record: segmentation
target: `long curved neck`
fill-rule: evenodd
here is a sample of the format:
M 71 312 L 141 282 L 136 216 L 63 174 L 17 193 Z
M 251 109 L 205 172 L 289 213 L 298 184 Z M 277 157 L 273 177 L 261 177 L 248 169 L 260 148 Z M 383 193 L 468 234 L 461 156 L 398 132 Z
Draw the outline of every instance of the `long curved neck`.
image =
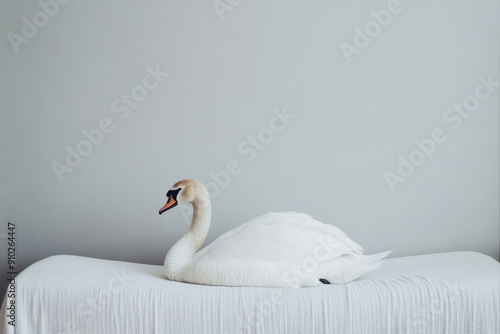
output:
M 210 201 L 205 189 L 204 193 L 196 197 L 192 203 L 193 209 L 193 215 L 190 227 L 186 234 L 174 244 L 167 254 L 165 261 L 165 265 L 167 276 L 167 278 L 175 280 L 184 266 L 190 262 L 195 256 L 197 251 L 202 245 L 206 238 L 210 227 L 211 215 L 211 208 Z
M 193 216 L 191 224 L 189 229 L 187 233 L 182 237 L 189 240 L 192 247 L 190 250 L 190 257 L 193 258 L 196 252 L 202 245 L 205 240 L 207 235 L 209 231 L 211 219 L 211 210 L 210 199 L 201 196 L 192 203 L 193 207 Z

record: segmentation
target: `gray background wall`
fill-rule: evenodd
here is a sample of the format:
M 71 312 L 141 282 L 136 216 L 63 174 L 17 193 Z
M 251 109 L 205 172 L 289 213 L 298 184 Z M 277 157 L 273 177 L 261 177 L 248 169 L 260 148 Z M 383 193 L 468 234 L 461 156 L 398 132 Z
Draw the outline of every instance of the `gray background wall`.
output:
M 368 254 L 394 248 L 393 257 L 462 250 L 478 251 L 499 259 L 499 86 L 481 101 L 473 98 L 481 76 L 499 82 L 499 1 L 402 1 L 395 7 L 395 1 L 220 1 L 220 16 L 211 1 L 77 1 L 45 6 L 52 16 L 40 14 L 42 6 L 34 1 L 2 0 L 0 13 L 1 45 L 1 169 L 0 232 L 7 233 L 7 221 L 16 221 L 17 270 L 54 254 L 68 254 L 161 265 L 168 248 L 186 231 L 189 211 L 184 207 L 159 217 L 158 210 L 164 203 L 166 191 L 179 179 L 192 178 L 208 183 L 233 160 L 240 166 L 213 198 L 213 224 L 207 242 L 228 230 L 267 211 L 301 210 L 323 222 L 336 225 L 364 247 Z M 386 172 L 398 173 L 399 156 L 410 159 L 422 164 L 391 190 L 385 176 Z M 437 127 L 445 138 L 423 162 L 414 141 L 428 138 Z M 87 154 L 59 179 L 54 170 L 54 161 L 66 166 L 67 147 Z M 148 68 L 170 74 L 145 96 L 143 82 Z M 103 120 L 113 129 L 89 147 L 82 131 L 98 128 Z M 285 110 L 295 117 L 274 133 L 267 131 L 277 110 Z M 371 12 L 389 8 L 399 12 L 378 31 Z M 466 100 L 473 112 L 461 122 L 446 110 Z M 134 94 L 141 101 L 133 108 L 120 101 L 122 94 Z M 259 136 L 267 144 L 252 153 L 249 136 Z M 2 272 L 7 272 L 5 233 L 0 246 Z M 355 28 L 370 28 L 371 42 L 357 35 Z M 346 58 L 341 47 L 360 45 L 357 51 Z M 39 25 L 37 33 L 22 19 Z

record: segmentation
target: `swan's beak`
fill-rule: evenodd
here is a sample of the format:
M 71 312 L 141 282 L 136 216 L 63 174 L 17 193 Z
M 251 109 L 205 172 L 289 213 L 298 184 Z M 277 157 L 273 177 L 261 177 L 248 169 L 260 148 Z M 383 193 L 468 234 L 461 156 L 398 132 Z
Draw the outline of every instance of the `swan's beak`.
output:
M 160 215 L 164 212 L 176 206 L 178 203 L 173 197 L 171 194 L 169 197 L 169 199 L 165 205 L 160 209 L 159 213 Z

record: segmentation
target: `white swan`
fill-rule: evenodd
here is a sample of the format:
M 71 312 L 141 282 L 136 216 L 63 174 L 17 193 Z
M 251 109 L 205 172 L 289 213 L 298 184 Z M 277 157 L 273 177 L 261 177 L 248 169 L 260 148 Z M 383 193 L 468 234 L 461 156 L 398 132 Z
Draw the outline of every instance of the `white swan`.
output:
M 391 251 L 368 256 L 362 254 L 363 249 L 339 229 L 331 225 L 320 223 L 306 214 L 294 212 L 268 213 L 223 234 L 213 242 L 198 252 L 209 231 L 211 216 L 211 207 L 208 192 L 201 183 L 188 179 L 176 183 L 167 193 L 168 201 L 160 210 L 160 214 L 174 207 L 179 203 L 192 203 L 194 212 L 191 225 L 187 233 L 171 247 L 165 260 L 166 277 L 170 280 L 209 285 L 230 286 L 280 287 L 317 286 L 323 284 L 340 284 L 347 283 L 380 266 L 383 260 Z

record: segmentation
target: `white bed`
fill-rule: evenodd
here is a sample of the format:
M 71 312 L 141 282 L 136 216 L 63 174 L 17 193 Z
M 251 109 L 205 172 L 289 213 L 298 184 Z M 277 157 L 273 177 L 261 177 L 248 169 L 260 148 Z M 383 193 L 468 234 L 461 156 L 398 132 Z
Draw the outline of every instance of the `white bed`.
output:
M 238 288 L 202 286 L 164 280 L 162 266 L 156 266 L 64 255 L 49 257 L 30 266 L 17 276 L 16 297 L 16 327 L 7 324 L 6 303 L 11 302 L 6 296 L 2 306 L 0 327 L 6 334 L 73 334 L 77 333 L 104 334 L 231 333 L 343 333 L 468 333 L 500 333 L 500 264 L 490 257 L 474 252 L 452 252 L 390 259 L 379 269 L 349 284 L 339 286 L 329 285 L 313 288 Z

